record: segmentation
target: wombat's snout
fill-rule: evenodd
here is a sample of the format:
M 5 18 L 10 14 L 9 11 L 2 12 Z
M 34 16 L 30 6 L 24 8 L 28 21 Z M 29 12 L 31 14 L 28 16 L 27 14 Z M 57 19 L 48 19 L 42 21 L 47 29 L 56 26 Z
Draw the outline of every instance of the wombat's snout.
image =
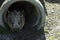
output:
M 15 29 L 19 29 L 20 25 L 18 24 L 13 24 L 13 27 L 11 28 Z
M 23 21 L 18 22 L 20 21 L 15 20 L 15 23 L 14 21 L 12 25 L 12 29 L 16 30 L 15 29 L 19 30 L 17 29 L 21 30 L 22 29 L 24 25 L 24 21 L 26 20 L 22 19 L 21 20 Z
M 19 31 L 24 27 L 22 25 L 18 24 L 13 24 L 12 29 L 12 31 Z

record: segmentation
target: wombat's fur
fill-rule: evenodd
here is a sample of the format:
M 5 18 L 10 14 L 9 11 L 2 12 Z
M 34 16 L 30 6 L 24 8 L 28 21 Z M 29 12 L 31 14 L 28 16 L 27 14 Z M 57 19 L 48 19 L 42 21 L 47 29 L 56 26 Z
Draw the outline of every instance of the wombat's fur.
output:
M 13 30 L 22 29 L 24 25 L 25 21 L 25 18 L 23 14 L 23 10 L 21 13 L 21 11 L 13 10 L 12 12 L 8 11 L 8 15 L 7 20 L 9 27 Z

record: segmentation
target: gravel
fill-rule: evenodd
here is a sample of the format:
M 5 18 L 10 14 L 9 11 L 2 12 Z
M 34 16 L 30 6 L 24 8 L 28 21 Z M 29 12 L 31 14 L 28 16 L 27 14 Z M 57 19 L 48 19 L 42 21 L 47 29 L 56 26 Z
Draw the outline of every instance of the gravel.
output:
M 46 8 L 47 8 L 48 16 L 46 16 L 46 17 L 45 29 L 44 27 L 45 31 L 46 40 L 60 40 L 60 3 L 51 3 L 45 2 Z M 48 33 L 47 34 L 47 32 L 48 32 Z

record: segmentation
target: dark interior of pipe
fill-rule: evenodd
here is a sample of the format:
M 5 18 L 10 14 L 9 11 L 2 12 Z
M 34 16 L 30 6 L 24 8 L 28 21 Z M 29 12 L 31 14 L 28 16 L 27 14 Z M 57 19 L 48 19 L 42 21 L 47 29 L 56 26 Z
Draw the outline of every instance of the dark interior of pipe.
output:
M 37 21 L 37 20 L 39 13 L 38 15 L 35 7 L 32 3 L 23 1 L 19 1 L 21 2 L 16 2 L 11 5 L 8 9 L 10 11 L 16 10 L 20 11 L 24 10 L 25 14 L 24 12 L 25 20 L 25 26 L 30 26 L 34 25 Z

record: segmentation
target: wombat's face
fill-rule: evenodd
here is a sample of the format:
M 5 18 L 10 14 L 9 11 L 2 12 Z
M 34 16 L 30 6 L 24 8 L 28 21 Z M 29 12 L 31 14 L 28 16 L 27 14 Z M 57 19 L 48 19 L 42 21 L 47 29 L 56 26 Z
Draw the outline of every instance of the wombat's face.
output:
M 15 11 L 9 12 L 7 19 L 8 23 L 10 27 L 10 28 L 15 30 L 18 29 L 22 29 L 24 25 L 25 21 L 25 16 L 24 18 L 23 12 L 18 11 L 14 10 Z

